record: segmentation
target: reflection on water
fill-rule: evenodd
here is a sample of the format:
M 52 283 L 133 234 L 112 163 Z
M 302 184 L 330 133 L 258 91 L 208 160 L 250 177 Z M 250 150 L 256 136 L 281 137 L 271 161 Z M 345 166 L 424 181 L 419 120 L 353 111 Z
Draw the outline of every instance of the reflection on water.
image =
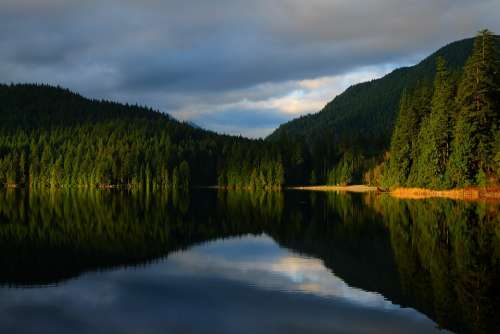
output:
M 500 304 L 500 223 L 498 206 L 441 200 L 403 201 L 384 196 L 287 192 L 266 193 L 199 191 L 191 193 L 163 193 L 92 191 L 25 192 L 11 190 L 0 193 L 0 326 L 0 332 L 170 332 L 245 333 L 264 332 L 287 333 L 374 333 L 378 332 L 431 333 L 443 328 L 457 332 L 490 333 L 499 330 L 497 311 Z
M 342 280 L 334 275 L 326 268 L 321 260 L 295 254 L 281 248 L 267 234 L 257 237 L 243 237 L 214 242 L 191 248 L 187 251 L 175 252 L 169 256 L 168 261 L 183 269 L 182 274 L 188 272 L 198 276 L 208 274 L 263 288 L 293 292 L 302 292 L 327 297 L 335 297 L 370 306 L 389 308 L 393 305 L 379 294 L 373 293 L 350 287 Z

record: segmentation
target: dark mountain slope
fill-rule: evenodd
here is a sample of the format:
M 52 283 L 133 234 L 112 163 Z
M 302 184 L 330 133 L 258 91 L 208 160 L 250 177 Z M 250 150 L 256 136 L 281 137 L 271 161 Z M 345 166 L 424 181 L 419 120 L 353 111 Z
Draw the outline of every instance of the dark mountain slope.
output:
M 25 84 L 21 85 L 0 85 L 0 185 L 13 186 L 72 187 L 106 186 L 181 188 L 195 185 L 213 185 L 218 183 L 223 186 L 240 187 L 278 187 L 283 181 L 283 169 L 276 149 L 264 141 L 221 135 L 180 122 L 163 113 L 147 108 L 85 98 L 66 89 L 44 85 Z
M 27 84 L 5 85 L 0 84 L 0 124 L 1 128 L 24 129 L 38 129 L 48 127 L 61 127 L 74 126 L 86 123 L 101 123 L 116 120 L 133 121 L 131 120 L 156 121 L 172 128 L 177 128 L 188 135 L 195 130 L 188 125 L 177 121 L 166 114 L 145 107 L 128 105 L 102 100 L 88 99 L 67 89 L 40 84 Z M 208 131 L 198 131 L 202 134 L 208 134 Z
M 365 154 L 371 155 L 380 153 L 388 147 L 401 95 L 404 89 L 412 90 L 420 82 L 431 82 L 435 74 L 435 66 L 437 57 L 441 56 L 445 58 L 450 68 L 457 71 L 463 66 L 471 52 L 473 44 L 473 39 L 466 39 L 449 44 L 436 52 L 415 66 L 398 69 L 380 79 L 352 86 L 329 103 L 318 113 L 304 116 L 284 124 L 267 138 L 272 141 L 285 138 L 305 140 L 309 147 L 319 141 L 324 145 L 326 139 L 329 143 L 360 150 Z

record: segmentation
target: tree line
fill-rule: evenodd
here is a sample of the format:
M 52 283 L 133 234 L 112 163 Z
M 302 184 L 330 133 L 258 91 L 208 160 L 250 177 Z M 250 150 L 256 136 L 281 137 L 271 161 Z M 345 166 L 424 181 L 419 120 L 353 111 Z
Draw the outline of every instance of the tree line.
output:
M 99 187 L 188 188 L 194 185 L 219 185 L 223 187 L 240 188 L 248 187 L 273 188 L 279 187 L 284 183 L 283 170 L 279 149 L 262 141 L 222 135 L 193 127 L 147 108 L 103 101 L 89 100 L 67 90 L 43 85 L 0 85 L 0 183 L 9 186 L 52 187 Z
M 328 132 L 315 127 L 314 122 L 292 123 L 265 140 L 222 135 L 194 127 L 146 107 L 87 99 L 66 89 L 44 85 L 0 85 L 0 184 L 9 186 L 50 187 L 87 187 L 182 188 L 217 185 L 224 188 L 275 189 L 287 185 L 343 184 L 364 183 L 385 186 L 417 186 L 433 188 L 445 188 L 494 183 L 500 173 L 500 98 L 498 42 L 490 31 L 482 31 L 469 48 L 467 40 L 441 50 L 411 70 L 396 70 L 386 79 L 363 84 L 349 89 L 328 108 L 348 108 L 353 114 L 348 114 L 341 125 L 331 121 L 326 111 L 319 114 L 322 124 L 334 124 Z M 391 109 L 395 96 L 401 97 L 394 129 L 390 130 L 391 114 L 380 110 Z M 372 118 L 365 118 L 370 102 L 376 100 Z M 365 136 L 357 131 L 345 130 L 357 124 L 364 129 Z M 303 135 L 297 135 L 287 129 L 297 127 Z M 387 128 L 379 138 L 381 131 L 379 121 Z M 382 147 L 391 148 L 385 154 Z M 385 140 L 392 134 L 390 144 Z M 467 53 L 470 59 L 463 64 Z
M 475 40 L 473 51 L 461 73 L 456 73 L 448 69 L 444 59 L 438 57 L 434 82 L 430 85 L 424 82 L 411 92 L 405 92 L 401 98 L 398 118 L 394 130 L 388 156 L 384 164 L 383 172 L 379 174 L 381 184 L 388 186 L 413 186 L 440 189 L 476 185 L 483 186 L 497 182 L 500 172 L 500 57 L 495 44 L 495 37 L 488 29 L 479 33 Z
M 353 85 L 337 96 L 319 112 L 300 117 L 282 125 L 266 139 L 270 141 L 284 141 L 294 147 L 286 151 L 297 158 L 297 152 L 303 151 L 300 157 L 304 161 L 299 165 L 290 164 L 286 166 L 286 174 L 292 174 L 291 178 L 287 176 L 286 181 L 291 184 L 343 184 L 367 182 L 374 183 L 380 178 L 380 163 L 384 154 L 389 148 L 394 127 L 398 115 L 400 99 L 404 90 L 412 92 L 423 82 L 432 82 L 436 72 L 436 59 L 440 57 L 446 59 L 448 69 L 454 73 L 461 72 L 473 49 L 474 39 L 470 38 L 448 44 L 414 66 L 399 68 L 381 78 Z M 496 45 L 500 46 L 500 39 Z M 298 168 L 303 169 L 299 173 Z

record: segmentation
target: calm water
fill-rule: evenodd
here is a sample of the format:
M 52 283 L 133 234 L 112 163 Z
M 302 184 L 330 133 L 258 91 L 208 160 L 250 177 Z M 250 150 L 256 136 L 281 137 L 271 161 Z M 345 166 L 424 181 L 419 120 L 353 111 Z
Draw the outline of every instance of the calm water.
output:
M 500 209 L 498 205 L 455 202 L 446 200 L 402 201 L 385 196 L 288 192 L 276 193 L 221 192 L 200 190 L 192 193 L 136 193 L 105 191 L 31 191 L 2 191 L 0 197 L 0 333 L 345 333 L 496 333 L 500 328 Z

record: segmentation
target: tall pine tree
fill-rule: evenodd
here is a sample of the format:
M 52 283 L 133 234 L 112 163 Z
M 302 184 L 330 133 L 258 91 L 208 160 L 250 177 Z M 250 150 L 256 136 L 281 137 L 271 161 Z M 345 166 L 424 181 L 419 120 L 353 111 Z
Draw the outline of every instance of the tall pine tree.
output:
M 422 147 L 421 148 L 422 141 L 419 135 L 422 125 L 428 122 L 431 110 L 432 88 L 426 84 L 421 84 L 415 91 L 413 100 L 411 106 L 412 113 L 416 120 L 412 123 L 413 127 L 408 129 L 408 134 L 411 141 L 411 167 L 407 182 L 406 183 L 407 186 L 419 186 L 418 179 L 419 157 L 421 155 Z
M 426 117 L 430 110 L 430 90 L 425 84 L 421 84 L 412 94 L 403 93 L 400 104 L 400 110 L 391 141 L 390 156 L 387 169 L 384 173 L 384 185 L 395 186 L 404 186 L 413 183 L 415 170 L 414 165 L 418 155 L 418 137 L 421 121 Z
M 498 87 L 498 56 L 495 47 L 494 37 L 490 31 L 482 30 L 476 38 L 472 54 L 465 66 L 463 76 L 458 89 L 457 101 L 460 108 L 454 134 L 454 138 L 448 171 L 449 176 L 454 185 L 463 186 L 475 183 L 484 177 L 485 173 L 492 173 L 494 168 L 493 159 L 494 132 L 498 117 L 498 100 L 499 96 Z
M 408 93 L 404 91 L 401 98 L 399 109 L 398 118 L 396 122 L 391 140 L 390 151 L 390 156 L 387 167 L 385 170 L 383 179 L 385 184 L 393 186 L 397 186 L 405 183 L 410 170 L 410 152 L 411 154 L 410 138 L 408 138 L 406 125 L 409 119 L 409 114 L 411 99 Z
M 452 78 L 446 67 L 446 61 L 442 58 L 438 58 L 436 65 L 436 74 L 434 82 L 434 91 L 431 104 L 431 113 L 422 124 L 419 136 L 419 150 L 416 165 L 416 185 L 425 187 L 436 188 L 447 187 L 444 177 L 450 153 L 451 140 L 455 110 L 454 96 L 455 92 L 454 85 Z

